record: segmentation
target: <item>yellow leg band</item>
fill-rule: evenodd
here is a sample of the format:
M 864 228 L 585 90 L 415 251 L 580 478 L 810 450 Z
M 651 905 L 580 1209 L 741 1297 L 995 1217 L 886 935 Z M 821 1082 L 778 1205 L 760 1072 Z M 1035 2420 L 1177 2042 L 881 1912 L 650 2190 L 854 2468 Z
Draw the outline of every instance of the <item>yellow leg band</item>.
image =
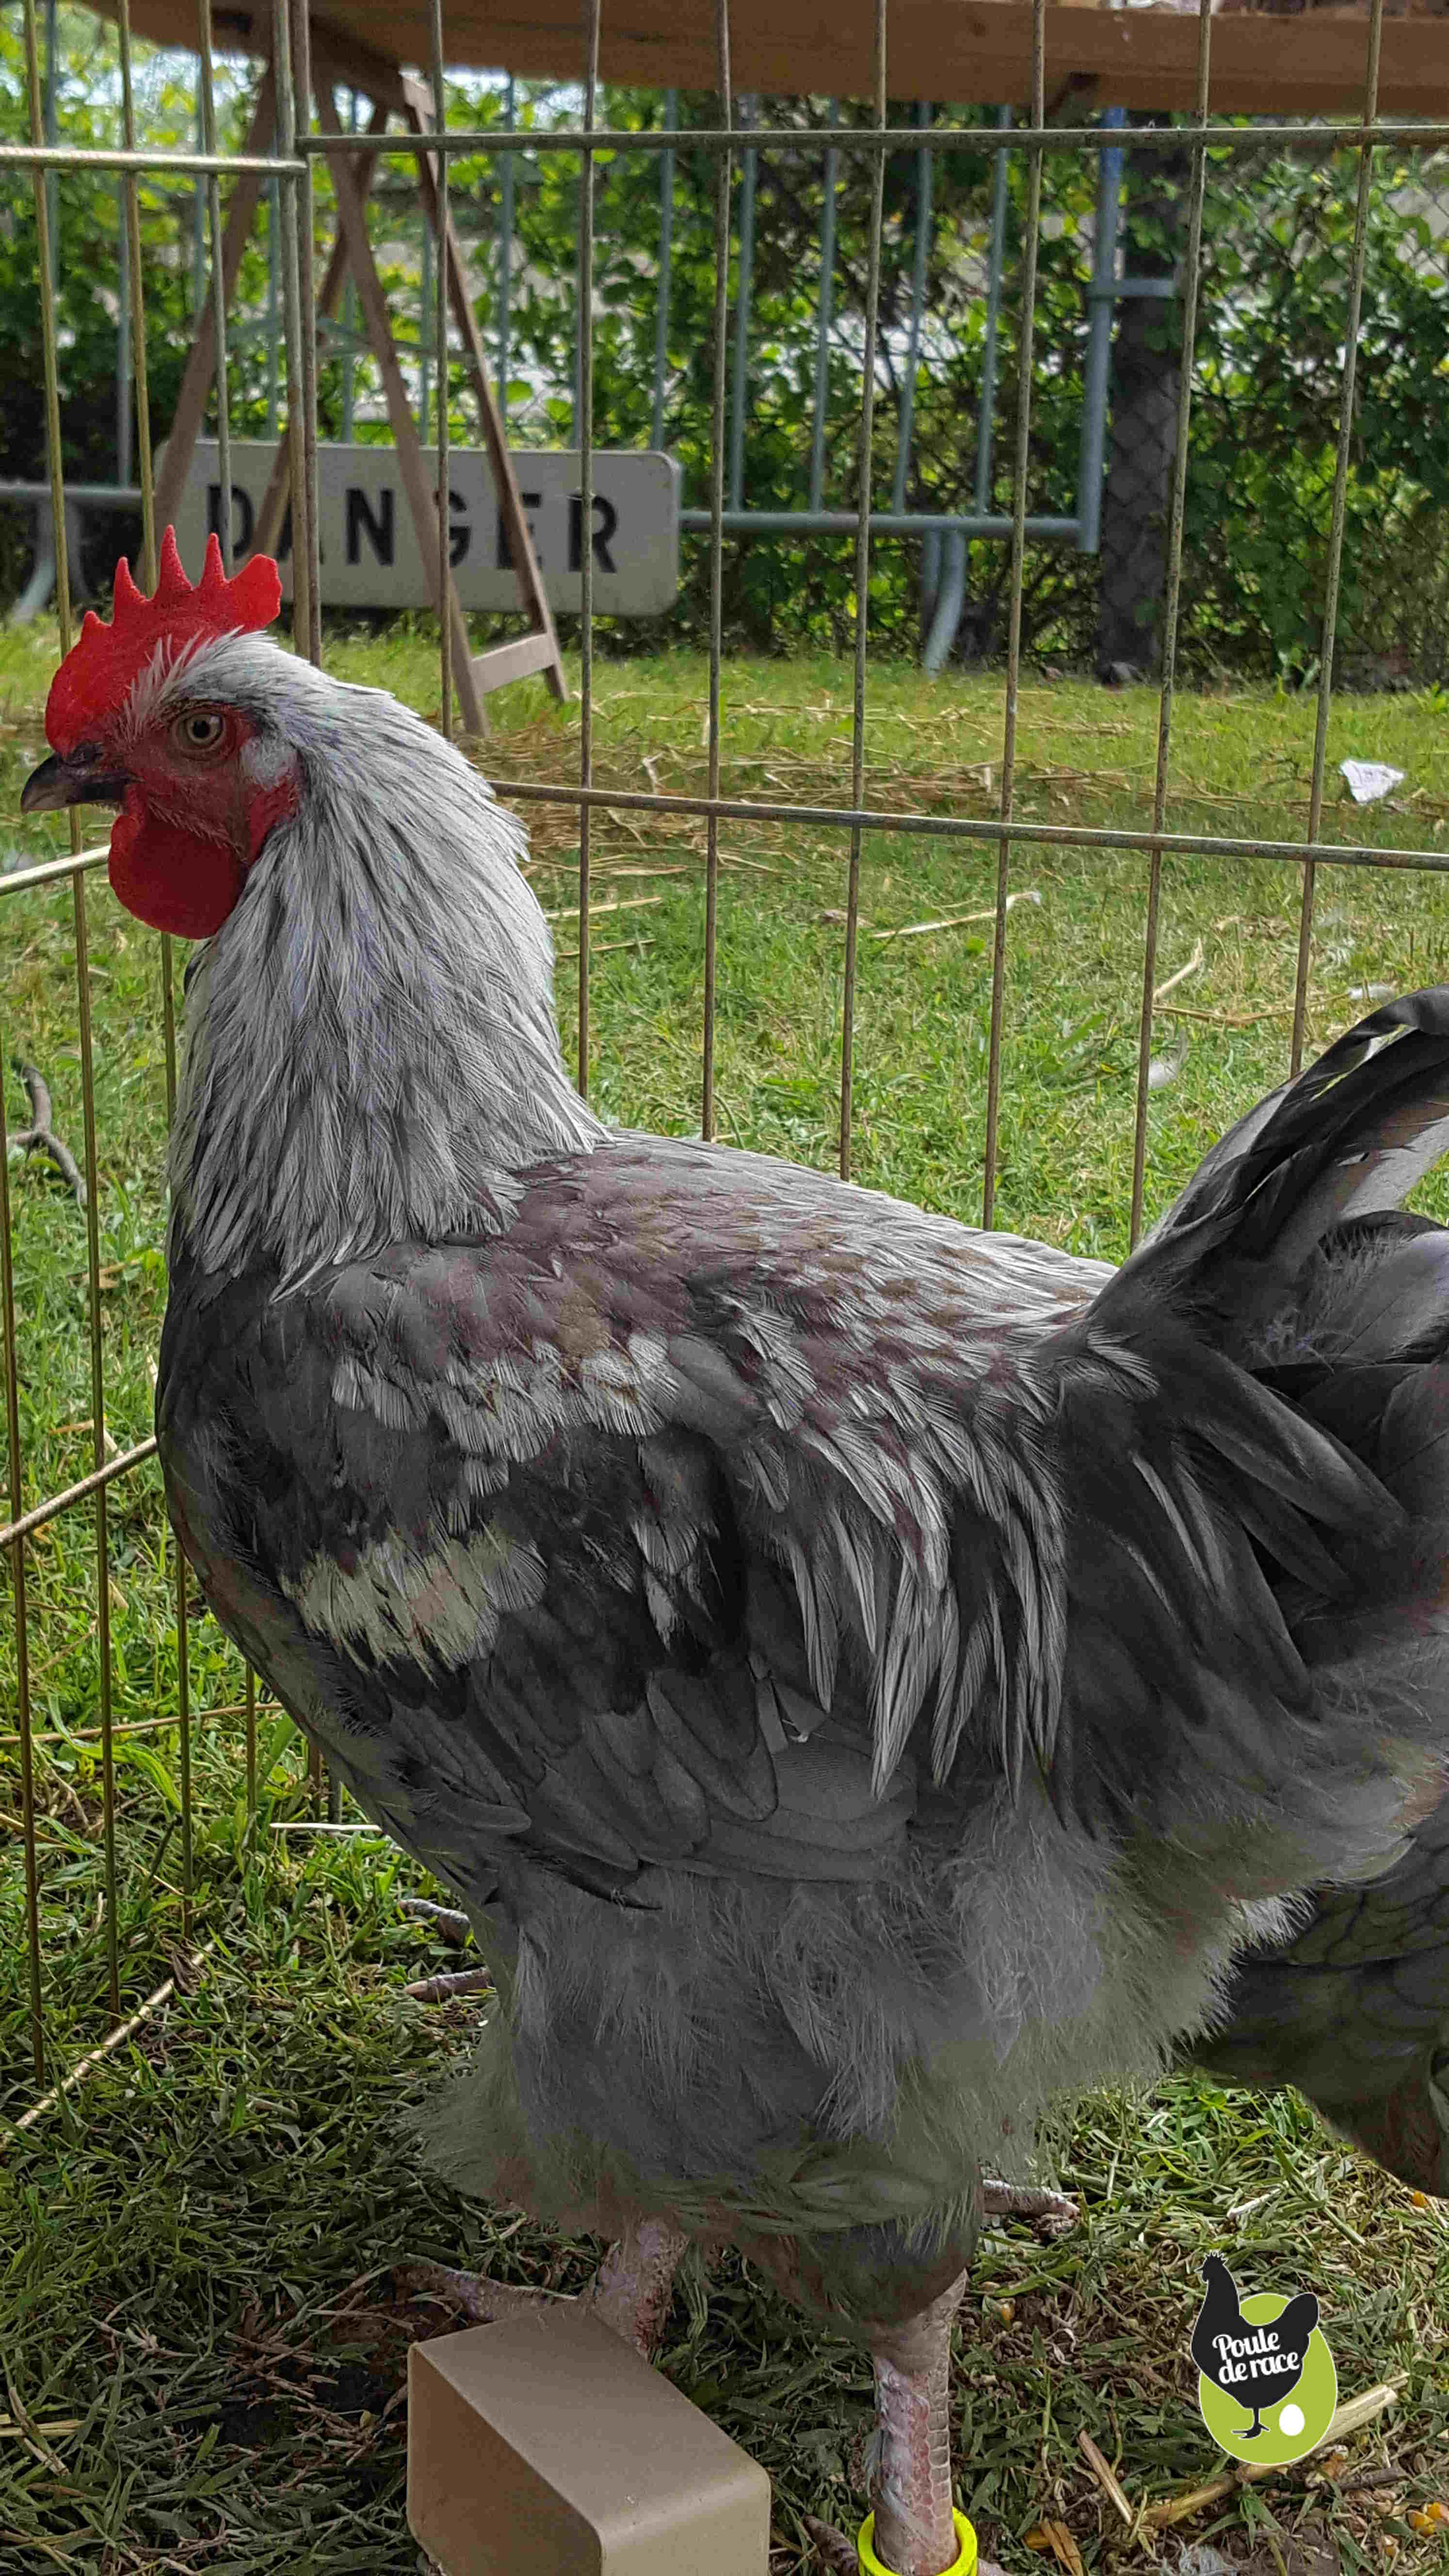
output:
M 974 2527 L 962 2512 L 953 2509 L 953 2521 L 959 2545 L 959 2553 L 942 2576 L 975 2576 L 978 2559 L 978 2545 Z M 895 2576 L 877 2555 L 873 2546 L 875 2516 L 872 2512 L 862 2524 L 857 2537 L 857 2550 L 861 2576 Z

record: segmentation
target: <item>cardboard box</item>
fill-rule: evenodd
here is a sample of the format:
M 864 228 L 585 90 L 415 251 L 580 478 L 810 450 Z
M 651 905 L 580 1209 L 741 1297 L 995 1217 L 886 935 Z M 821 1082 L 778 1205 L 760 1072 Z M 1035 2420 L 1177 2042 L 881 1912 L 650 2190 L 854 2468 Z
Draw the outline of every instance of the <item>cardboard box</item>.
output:
M 767 2576 L 771 2486 L 765 2471 L 591 2312 L 562 2302 L 529 2315 L 416 2344 L 409 2355 L 408 2520 L 414 2535 L 447 2576 Z

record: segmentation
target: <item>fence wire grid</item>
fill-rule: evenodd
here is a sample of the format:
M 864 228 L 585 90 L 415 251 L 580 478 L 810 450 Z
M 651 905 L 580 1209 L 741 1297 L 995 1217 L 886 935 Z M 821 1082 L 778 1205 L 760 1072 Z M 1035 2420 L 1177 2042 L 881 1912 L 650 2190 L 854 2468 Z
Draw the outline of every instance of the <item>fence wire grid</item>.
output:
M 888 0 L 875 0 L 875 90 L 866 118 L 743 128 L 732 108 L 728 5 L 716 0 L 717 124 L 614 129 L 597 122 L 600 0 L 586 0 L 578 66 L 582 112 L 571 125 L 443 130 L 447 30 L 440 0 L 432 5 L 431 128 L 413 136 L 350 129 L 313 76 L 312 33 L 302 0 L 275 0 L 270 49 L 277 145 L 268 155 L 219 149 L 210 0 L 196 9 L 202 124 L 195 152 L 139 148 L 128 0 L 114 0 L 122 142 L 79 146 L 47 138 L 36 0 L 23 0 L 30 141 L 0 145 L 0 172 L 33 190 L 47 444 L 62 653 L 73 635 L 53 255 L 56 180 L 101 169 L 119 174 L 145 586 L 155 583 L 156 554 L 142 185 L 204 182 L 204 245 L 223 489 L 236 360 L 224 263 L 223 184 L 261 178 L 277 213 L 282 374 L 270 400 L 288 443 L 296 554 L 295 648 L 323 662 L 326 580 L 317 542 L 318 300 L 314 290 L 314 172 L 366 167 L 383 149 L 429 171 L 445 229 L 453 160 L 484 161 L 511 202 L 518 157 L 569 156 L 580 174 L 574 306 L 582 525 L 593 524 L 598 171 L 637 156 L 706 155 L 714 180 L 704 577 L 708 597 L 707 792 L 696 796 L 618 789 L 595 778 L 593 555 L 582 548 L 577 772 L 551 779 L 494 776 L 503 799 L 577 814 L 577 1062 L 587 1088 L 593 1033 L 591 834 L 601 813 L 703 822 L 706 903 L 697 1096 L 702 1133 L 715 1133 L 720 835 L 723 824 L 802 826 L 837 836 L 844 882 L 837 1164 L 851 1175 L 864 836 L 978 845 L 996 856 L 981 1199 L 983 1225 L 995 1216 L 1013 861 L 1029 848 L 1136 854 L 1146 860 L 1131 1192 L 1133 1240 L 1141 1224 L 1164 861 L 1266 859 L 1296 871 L 1300 885 L 1290 1064 L 1302 1059 L 1319 871 L 1325 865 L 1444 873 L 1444 851 L 1326 840 L 1323 803 L 1361 320 L 1377 162 L 1385 153 L 1440 153 L 1449 123 L 1393 124 L 1376 116 L 1382 0 L 1365 17 L 1362 116 L 1327 125 L 1212 121 L 1210 0 L 1199 6 L 1196 107 L 1189 122 L 1130 132 L 1142 236 L 1154 162 L 1181 183 L 1157 273 L 1175 280 L 1182 352 L 1193 353 L 1206 271 L 1209 194 L 1251 156 L 1308 164 L 1350 154 L 1357 179 L 1338 336 L 1337 440 L 1322 585 L 1315 729 L 1306 831 L 1300 841 L 1168 830 L 1195 375 L 1187 358 L 1158 373 L 1172 429 L 1155 447 L 1143 543 L 1157 549 L 1151 651 L 1160 689 L 1151 821 L 1144 829 L 1032 820 L 1017 813 L 1019 696 L 1025 633 L 1034 401 L 1040 396 L 1037 297 L 1049 174 L 1124 145 L 1120 128 L 1047 124 L 1046 0 L 1033 0 L 1032 95 L 1018 123 L 891 122 Z M 106 848 L 83 847 L 73 811 L 70 854 L 0 876 L 0 896 L 69 883 L 82 1117 L 90 1387 L 90 1466 L 61 1489 L 37 1495 L 22 1429 L 26 1343 L 19 1318 L 8 1157 L 0 1153 L 0 1298 L 10 1515 L 0 1540 L 11 1574 L 13 1700 L 3 1742 L 18 1763 L 20 1812 L 0 1815 L 22 1846 L 29 2061 L 23 2083 L 49 2088 L 18 2115 L 28 2126 L 131 2030 L 170 1985 L 143 1994 L 130 1933 L 164 1892 L 184 1940 L 192 1940 L 197 1821 L 193 1736 L 241 1721 L 239 1797 L 251 1819 L 284 1733 L 249 1675 L 230 1694 L 195 1705 L 193 1616 L 184 1563 L 173 1551 L 171 1637 L 156 1649 L 150 1716 L 117 1718 L 112 1507 L 118 1485 L 146 1476 L 156 1443 L 143 1435 L 118 1448 L 108 1427 L 88 888 Z M 872 799 L 865 727 L 871 620 L 875 500 L 887 169 L 896 154 L 927 170 L 964 151 L 1022 175 L 1019 256 L 1002 292 L 1015 347 L 1003 445 L 1005 696 L 994 814 L 957 817 Z M 727 529 L 741 479 L 732 466 L 732 263 L 738 259 L 744 136 L 758 173 L 777 155 L 855 173 L 867 206 L 852 494 L 834 521 L 852 545 L 849 621 L 854 653 L 847 802 L 725 795 L 721 763 Z M 44 1676 L 32 1646 L 60 1582 L 75 1586 L 94 1584 L 94 1728 L 43 1725 Z M 121 1890 L 116 1845 L 118 1758 L 141 1764 L 156 1734 L 176 1740 L 176 1791 L 144 1887 Z M 98 1747 L 98 1792 L 41 1841 L 36 1776 L 54 1739 Z M 93 2026 L 56 2032 L 47 2009 L 47 1947 L 60 1938 L 97 1945 Z M 168 1114 L 175 1091 L 177 961 L 163 938 L 157 964 Z M 416 358 L 446 388 L 458 353 L 439 259 L 433 335 Z M 447 589 L 450 402 L 438 399 L 439 587 Z M 100 1838 L 103 1858 L 96 1919 L 71 1904 L 76 1854 Z M 441 616 L 439 677 L 446 728 L 467 638 Z M 89 1537 L 36 1568 L 35 1549 L 89 1519 Z M 1109 454 L 1108 478 L 1149 467 Z M 894 413 L 887 461 L 900 494 Z

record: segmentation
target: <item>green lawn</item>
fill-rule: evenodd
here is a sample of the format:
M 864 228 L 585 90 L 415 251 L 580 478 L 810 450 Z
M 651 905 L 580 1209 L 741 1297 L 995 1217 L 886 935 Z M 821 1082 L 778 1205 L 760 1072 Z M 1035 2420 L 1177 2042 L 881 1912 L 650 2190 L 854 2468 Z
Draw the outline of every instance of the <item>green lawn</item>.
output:
M 432 1948 L 395 1905 L 417 1876 L 377 1842 L 273 1833 L 316 1812 L 291 1728 L 262 1709 L 257 1817 L 245 1800 L 241 1667 L 205 1617 L 188 1621 L 194 1795 L 182 1815 L 173 1557 L 150 1466 L 110 1488 L 110 1622 L 117 1740 L 117 1925 L 121 1995 L 129 2010 L 180 1963 L 170 2005 L 0 2161 L 0 2560 L 19 2569 L 410 2570 L 402 2512 L 401 2352 L 416 2318 L 356 2282 L 406 2252 L 492 2259 L 568 2286 L 588 2254 L 459 2203 L 419 2174 L 394 2116 L 467 2035 L 466 2007 L 429 2014 L 397 1993 Z M 1018 2230 L 984 2248 L 962 2336 L 958 2432 L 962 2492 L 1009 2570 L 1036 2564 L 1025 2538 L 1044 2518 L 1066 2528 L 1091 2568 L 1123 2538 L 1076 2442 L 1088 2430 L 1135 2501 L 1214 2474 L 1182 2350 L 1207 2246 L 1239 2247 L 1253 2285 L 1318 2286 L 1344 2392 L 1406 2373 L 1399 2410 L 1352 2443 L 1339 2481 L 1250 2488 L 1181 2527 L 1270 2576 L 1319 2576 L 1289 2535 L 1328 2527 L 1343 2567 L 1443 2568 L 1446 2542 L 1407 2520 L 1449 2487 L 1449 2223 L 1349 2158 L 1304 2110 L 1172 2082 L 1146 2100 L 1095 2099 L 1064 2129 L 1058 2160 L 1090 2224 L 1047 2252 Z M 1146 856 L 1026 845 L 1013 854 L 1009 951 L 997 1221 L 1105 1257 L 1127 1248 Z M 980 1214 L 991 922 L 877 937 L 991 905 L 994 848 L 878 833 L 863 846 L 854 1140 L 856 1176 L 971 1219 Z M 835 1158 L 847 853 L 843 834 L 782 823 L 722 826 L 716 1115 L 726 1139 L 822 1165 Z M 1211 1136 L 1286 1070 L 1297 945 L 1298 870 L 1280 863 L 1185 859 L 1164 867 L 1158 981 L 1189 967 L 1160 1022 L 1149 1128 L 1148 1212 L 1172 1193 Z M 108 2029 L 93 1517 L 86 1508 L 46 1525 L 27 1555 L 48 2082 Z M 624 813 L 595 820 L 591 1090 L 611 1116 L 677 1132 L 698 1128 L 704 920 L 704 823 Z M 158 944 L 118 911 L 99 872 L 88 879 L 107 1432 L 123 1448 L 147 1436 L 160 1311 L 165 1086 Z M 677 2301 L 666 2366 L 776 2477 L 780 2576 L 798 2565 L 798 2510 L 854 2511 L 870 2374 L 730 2266 Z M 84 1219 L 51 1168 L 11 1163 L 25 1507 L 89 1469 L 94 1439 Z M 1306 826 L 1313 701 L 1237 690 L 1177 706 L 1169 829 L 1291 840 Z M 1061 681 L 1022 690 L 1017 813 L 1021 821 L 1141 829 L 1151 822 L 1157 699 Z M 873 804 L 987 817 L 999 786 L 1002 683 L 886 666 L 870 676 L 866 798 Z M 1434 875 L 1333 867 L 1320 872 L 1309 1025 L 1320 1043 L 1362 1010 L 1364 991 L 1449 975 L 1449 886 Z M 731 665 L 725 673 L 725 793 L 819 804 L 849 796 L 851 672 L 829 663 Z M 1329 836 L 1439 849 L 1449 815 L 1444 701 L 1410 696 L 1344 699 L 1329 734 Z M 83 1144 L 72 895 L 65 884 L 0 898 L 6 968 L 0 1042 L 48 1074 L 60 1131 Z M 616 785 L 698 793 L 706 779 L 703 665 L 678 657 L 597 665 L 595 775 Z M 38 2092 L 29 2033 L 12 1627 L 6 1603 L 0 1707 L 0 2109 L 17 2117 Z M 60 825 L 17 820 L 56 642 L 40 629 L 0 643 L 0 869 L 66 849 Z M 530 684 L 498 699 L 488 766 L 508 779 L 575 775 L 579 716 Z M 576 1022 L 576 816 L 530 805 L 535 884 L 558 918 L 560 1016 Z M 436 710 L 436 647 L 417 632 L 333 642 L 330 663 Z M 1389 760 L 1408 774 L 1391 803 L 1360 812 L 1337 797 L 1343 755 Z M 24 1098 L 8 1076 L 7 1123 L 23 1124 Z

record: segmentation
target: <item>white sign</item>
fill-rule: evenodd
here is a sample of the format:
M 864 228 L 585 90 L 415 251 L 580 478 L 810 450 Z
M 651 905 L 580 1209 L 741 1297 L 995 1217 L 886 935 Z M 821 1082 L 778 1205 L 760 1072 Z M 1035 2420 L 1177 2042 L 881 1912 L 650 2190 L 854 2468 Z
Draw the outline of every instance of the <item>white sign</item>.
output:
M 336 443 L 318 448 L 319 527 L 324 605 L 393 608 L 430 605 L 431 594 L 394 448 Z M 673 604 L 679 588 L 679 468 L 661 452 L 595 452 L 593 520 L 594 607 L 601 614 L 661 614 Z M 487 463 L 480 451 L 453 448 L 449 461 L 452 566 L 462 606 L 474 610 L 518 609 L 519 592 Z M 555 612 L 580 610 L 583 525 L 578 456 L 564 452 L 523 450 L 513 458 L 549 602 Z M 181 559 L 194 580 L 199 574 L 208 531 L 222 524 L 217 444 L 199 440 L 175 516 Z M 232 540 L 236 565 L 245 561 L 277 451 L 271 441 L 231 443 Z M 290 512 L 278 548 L 285 596 L 291 597 Z M 436 451 L 423 451 L 431 485 L 436 489 Z

